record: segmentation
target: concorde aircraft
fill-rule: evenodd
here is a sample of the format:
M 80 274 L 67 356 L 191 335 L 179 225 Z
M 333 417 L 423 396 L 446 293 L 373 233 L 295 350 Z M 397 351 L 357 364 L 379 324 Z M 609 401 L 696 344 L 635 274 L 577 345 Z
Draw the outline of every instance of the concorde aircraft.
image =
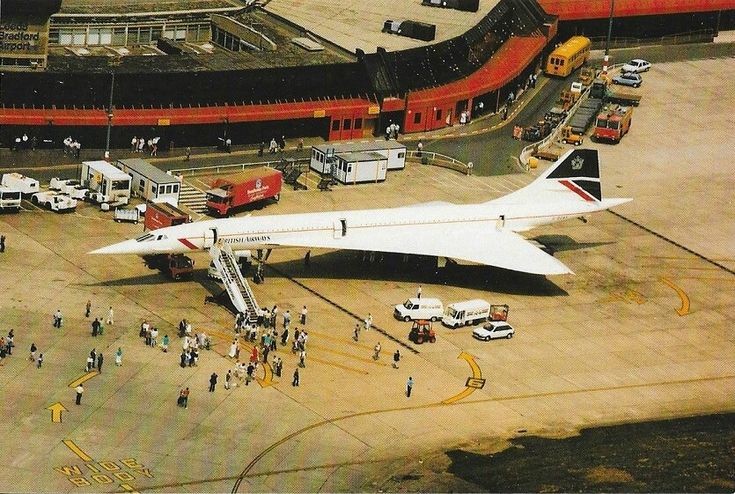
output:
M 228 245 L 234 250 L 271 249 L 292 247 L 359 250 L 435 256 L 541 275 L 552 275 L 572 273 L 563 263 L 541 250 L 518 234 L 536 227 L 604 210 L 627 202 L 632 199 L 602 199 L 597 150 L 575 149 L 569 151 L 530 184 L 501 198 L 477 204 L 462 205 L 437 201 L 396 208 L 290 214 L 205 220 L 151 231 L 136 238 L 92 251 L 91 254 L 135 254 L 182 253 L 207 249 L 220 242 Z

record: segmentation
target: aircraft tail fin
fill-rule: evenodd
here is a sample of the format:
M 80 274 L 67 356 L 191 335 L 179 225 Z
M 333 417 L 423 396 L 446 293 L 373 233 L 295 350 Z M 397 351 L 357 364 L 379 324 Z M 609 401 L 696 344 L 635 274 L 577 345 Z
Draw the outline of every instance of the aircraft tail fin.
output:
M 572 149 L 567 152 L 530 184 L 512 193 L 489 202 L 501 204 L 536 202 L 555 202 L 568 199 L 575 200 L 582 200 L 589 203 L 598 204 L 602 202 L 602 196 L 598 155 L 597 150 L 587 149 Z
M 597 150 L 589 149 L 573 149 L 566 153 L 540 177 L 532 185 L 538 182 L 552 180 L 562 185 L 586 201 L 602 202 L 599 161 Z

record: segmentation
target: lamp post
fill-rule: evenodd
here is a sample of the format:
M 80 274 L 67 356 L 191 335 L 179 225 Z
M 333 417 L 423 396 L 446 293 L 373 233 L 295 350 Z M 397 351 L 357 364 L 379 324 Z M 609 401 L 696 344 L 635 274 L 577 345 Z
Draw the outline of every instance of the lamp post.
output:
M 113 99 L 115 79 L 115 73 L 111 71 L 111 84 L 110 89 L 109 102 L 107 110 L 107 123 L 106 140 L 104 158 L 109 161 L 110 155 L 110 140 L 111 132 L 112 120 L 114 116 L 113 111 Z
M 613 24 L 613 20 L 615 0 L 611 0 L 609 17 L 608 30 L 605 47 L 604 61 L 603 66 L 603 74 L 606 74 L 608 70 L 609 60 L 609 51 L 611 39 L 611 35 Z

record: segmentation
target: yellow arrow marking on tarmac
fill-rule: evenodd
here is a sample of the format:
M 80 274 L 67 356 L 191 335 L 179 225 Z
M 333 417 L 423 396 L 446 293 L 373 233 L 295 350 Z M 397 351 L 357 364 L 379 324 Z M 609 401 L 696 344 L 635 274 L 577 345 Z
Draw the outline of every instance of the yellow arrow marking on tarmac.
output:
M 457 358 L 465 360 L 469 365 L 472 371 L 472 379 L 477 380 L 482 380 L 482 372 L 472 355 L 466 352 L 462 351 Z M 454 396 L 442 401 L 441 404 L 451 404 L 470 396 L 477 388 L 473 386 L 466 385 L 466 389 Z
M 46 408 L 46 409 L 51 411 L 51 418 L 53 423 L 58 423 L 62 422 L 62 411 L 67 411 L 67 409 L 59 402 L 53 404 Z
M 688 295 L 678 286 L 670 280 L 664 277 L 660 277 L 661 281 L 668 285 L 671 288 L 676 291 L 679 296 L 681 300 L 681 307 L 675 310 L 679 316 L 683 316 L 690 313 L 690 301 Z
M 76 388 L 78 385 L 83 383 L 99 374 L 99 372 L 95 371 L 90 371 L 74 381 L 70 383 L 69 383 L 68 387 L 72 388 Z
M 77 446 L 72 440 L 68 439 L 64 439 L 62 442 L 73 452 L 80 458 L 84 461 L 87 462 L 93 461 L 93 459 Z

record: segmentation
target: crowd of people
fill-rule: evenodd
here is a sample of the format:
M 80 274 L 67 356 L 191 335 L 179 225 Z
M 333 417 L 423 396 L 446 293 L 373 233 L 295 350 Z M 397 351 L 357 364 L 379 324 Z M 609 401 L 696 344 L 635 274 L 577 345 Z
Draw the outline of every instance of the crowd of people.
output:
M 308 321 L 308 310 L 305 305 L 299 310 L 298 321 L 301 327 L 290 328 L 293 321 L 290 309 L 281 312 L 277 304 L 259 311 L 257 315 L 242 313 L 236 314 L 233 332 L 233 339 L 226 357 L 233 363 L 224 376 L 224 389 L 231 390 L 239 385 L 247 386 L 255 379 L 263 366 L 268 367 L 266 374 L 270 371 L 279 378 L 283 376 L 285 353 L 290 352 L 295 358 L 292 386 L 300 386 L 301 373 L 307 364 L 307 350 L 309 335 L 305 328 Z M 200 357 L 200 351 L 212 349 L 212 339 L 203 331 L 194 332 L 188 319 L 182 319 L 179 324 L 179 334 L 182 346 L 179 363 L 182 368 L 197 367 Z M 161 339 L 159 329 L 145 319 L 140 323 L 139 336 L 147 347 L 159 349 L 166 354 L 171 343 L 169 335 L 164 333 Z M 105 355 L 94 346 L 87 356 L 84 371 L 102 373 Z M 110 305 L 106 317 L 94 317 L 90 324 L 92 338 L 103 335 L 103 322 L 108 325 L 114 325 L 114 311 Z M 0 338 L 0 362 L 12 354 L 14 345 L 14 332 L 11 328 L 7 336 Z M 40 369 L 45 358 L 34 341 L 31 345 L 28 358 Z M 373 315 L 369 313 L 364 320 L 356 325 L 354 337 L 357 341 L 360 329 L 369 330 L 373 327 Z M 186 387 L 180 390 L 177 402 L 182 408 L 188 408 L 190 389 Z M 53 328 L 60 329 L 64 325 L 64 316 L 58 308 L 53 314 Z M 209 392 L 215 392 L 219 377 L 216 371 L 209 376 Z M 114 354 L 116 367 L 122 366 L 123 354 L 122 346 L 118 346 Z M 92 319 L 92 302 L 88 300 L 83 311 L 85 319 Z M 373 359 L 380 359 L 381 345 L 378 341 L 374 348 Z M 397 349 L 393 356 L 393 367 L 397 369 L 401 355 Z M 81 396 L 85 389 L 80 385 L 77 389 L 76 404 L 81 404 Z M 244 358 L 240 351 L 247 347 Z
M 156 137 L 148 138 L 133 136 L 131 142 L 131 146 L 130 151 L 134 153 L 145 153 L 152 157 L 157 156 L 158 148 L 160 137 Z

